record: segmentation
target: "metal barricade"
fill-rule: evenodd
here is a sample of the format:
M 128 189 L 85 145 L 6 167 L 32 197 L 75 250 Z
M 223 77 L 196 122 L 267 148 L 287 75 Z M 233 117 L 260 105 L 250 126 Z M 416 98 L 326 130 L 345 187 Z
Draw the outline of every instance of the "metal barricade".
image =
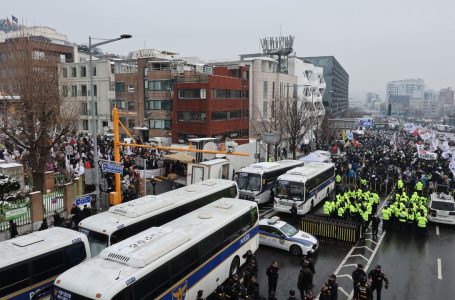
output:
M 301 219 L 301 229 L 306 232 L 318 237 L 319 240 L 330 243 L 346 244 L 350 245 L 355 244 L 360 237 L 360 232 L 361 228 L 360 223 L 357 222 L 320 216 L 312 215 L 307 215 Z

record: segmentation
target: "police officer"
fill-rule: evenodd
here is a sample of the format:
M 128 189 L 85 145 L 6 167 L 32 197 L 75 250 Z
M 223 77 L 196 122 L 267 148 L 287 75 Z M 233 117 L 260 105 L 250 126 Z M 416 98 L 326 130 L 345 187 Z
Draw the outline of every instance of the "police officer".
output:
M 293 203 L 292 208 L 291 206 L 290 210 L 294 223 L 295 226 L 298 227 L 297 217 L 298 219 L 297 210 L 297 204 L 295 203 Z
M 382 223 L 383 221 L 382 230 L 383 232 L 388 230 L 389 228 L 389 223 L 391 215 L 391 208 L 387 207 L 384 207 L 382 211 Z
M 376 265 L 374 270 L 371 270 L 368 275 L 368 279 L 369 278 L 372 291 L 376 290 L 377 296 L 377 300 L 381 300 L 381 295 L 382 284 L 383 280 L 385 283 L 385 287 L 387 290 L 389 283 L 389 282 L 385 275 L 382 271 L 380 265 Z
M 358 264 L 356 269 L 353 271 L 352 276 L 353 283 L 354 295 L 356 295 L 358 290 L 359 285 L 362 278 L 365 278 L 365 282 L 367 277 L 365 271 L 363 270 L 363 266 L 362 264 Z M 357 299 L 356 297 L 355 299 Z
M 278 279 L 278 275 L 279 270 L 278 263 L 279 262 L 273 261 L 271 265 L 266 269 L 266 274 L 268 278 L 268 293 L 269 295 L 271 291 L 276 292 L 277 283 Z
M 338 283 L 336 280 L 336 276 L 337 275 L 333 274 L 329 276 L 328 280 L 327 285 L 329 287 L 331 298 L 330 296 L 330 300 L 337 300 L 338 298 Z

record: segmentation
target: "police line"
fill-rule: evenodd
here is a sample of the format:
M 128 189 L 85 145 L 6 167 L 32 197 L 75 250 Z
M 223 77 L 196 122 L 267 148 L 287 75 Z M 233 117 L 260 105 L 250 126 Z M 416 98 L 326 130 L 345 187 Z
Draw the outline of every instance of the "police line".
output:
M 321 240 L 328 242 L 336 243 L 351 244 L 355 244 L 360 237 L 361 228 L 361 224 L 357 222 L 335 219 L 319 216 L 311 215 L 307 215 L 301 219 L 300 225 L 302 230 L 316 236 Z

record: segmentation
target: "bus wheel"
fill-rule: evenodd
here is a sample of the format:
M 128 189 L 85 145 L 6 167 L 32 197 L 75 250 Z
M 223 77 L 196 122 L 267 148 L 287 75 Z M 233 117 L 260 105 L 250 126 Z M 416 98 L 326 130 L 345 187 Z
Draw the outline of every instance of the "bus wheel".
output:
M 296 245 L 292 245 L 290 249 L 290 252 L 295 256 L 300 256 L 302 255 L 302 251 L 300 247 Z
M 238 273 L 240 265 L 240 260 L 238 256 L 235 256 L 231 263 L 230 269 L 229 272 L 229 276 L 231 276 Z

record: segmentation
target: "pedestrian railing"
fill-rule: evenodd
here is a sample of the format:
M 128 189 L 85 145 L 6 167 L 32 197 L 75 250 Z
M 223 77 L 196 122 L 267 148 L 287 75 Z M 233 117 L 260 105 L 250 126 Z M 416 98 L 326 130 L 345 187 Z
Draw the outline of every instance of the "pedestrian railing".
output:
M 9 229 L 9 220 L 13 220 L 18 226 L 26 225 L 31 223 L 30 204 L 30 200 L 28 196 L 23 199 L 18 200 L 10 202 L 0 201 L 0 231 L 4 231 Z
M 63 187 L 57 187 L 54 192 L 47 193 L 43 195 L 43 199 L 44 217 L 48 217 L 54 214 L 54 211 L 60 212 L 64 211 L 64 202 L 63 191 Z
M 321 216 L 307 215 L 301 219 L 301 229 L 306 232 L 318 237 L 319 240 L 326 242 L 334 243 L 351 244 L 355 244 L 360 237 L 360 231 L 361 227 L 359 223 L 357 222 L 338 219 L 334 219 Z

